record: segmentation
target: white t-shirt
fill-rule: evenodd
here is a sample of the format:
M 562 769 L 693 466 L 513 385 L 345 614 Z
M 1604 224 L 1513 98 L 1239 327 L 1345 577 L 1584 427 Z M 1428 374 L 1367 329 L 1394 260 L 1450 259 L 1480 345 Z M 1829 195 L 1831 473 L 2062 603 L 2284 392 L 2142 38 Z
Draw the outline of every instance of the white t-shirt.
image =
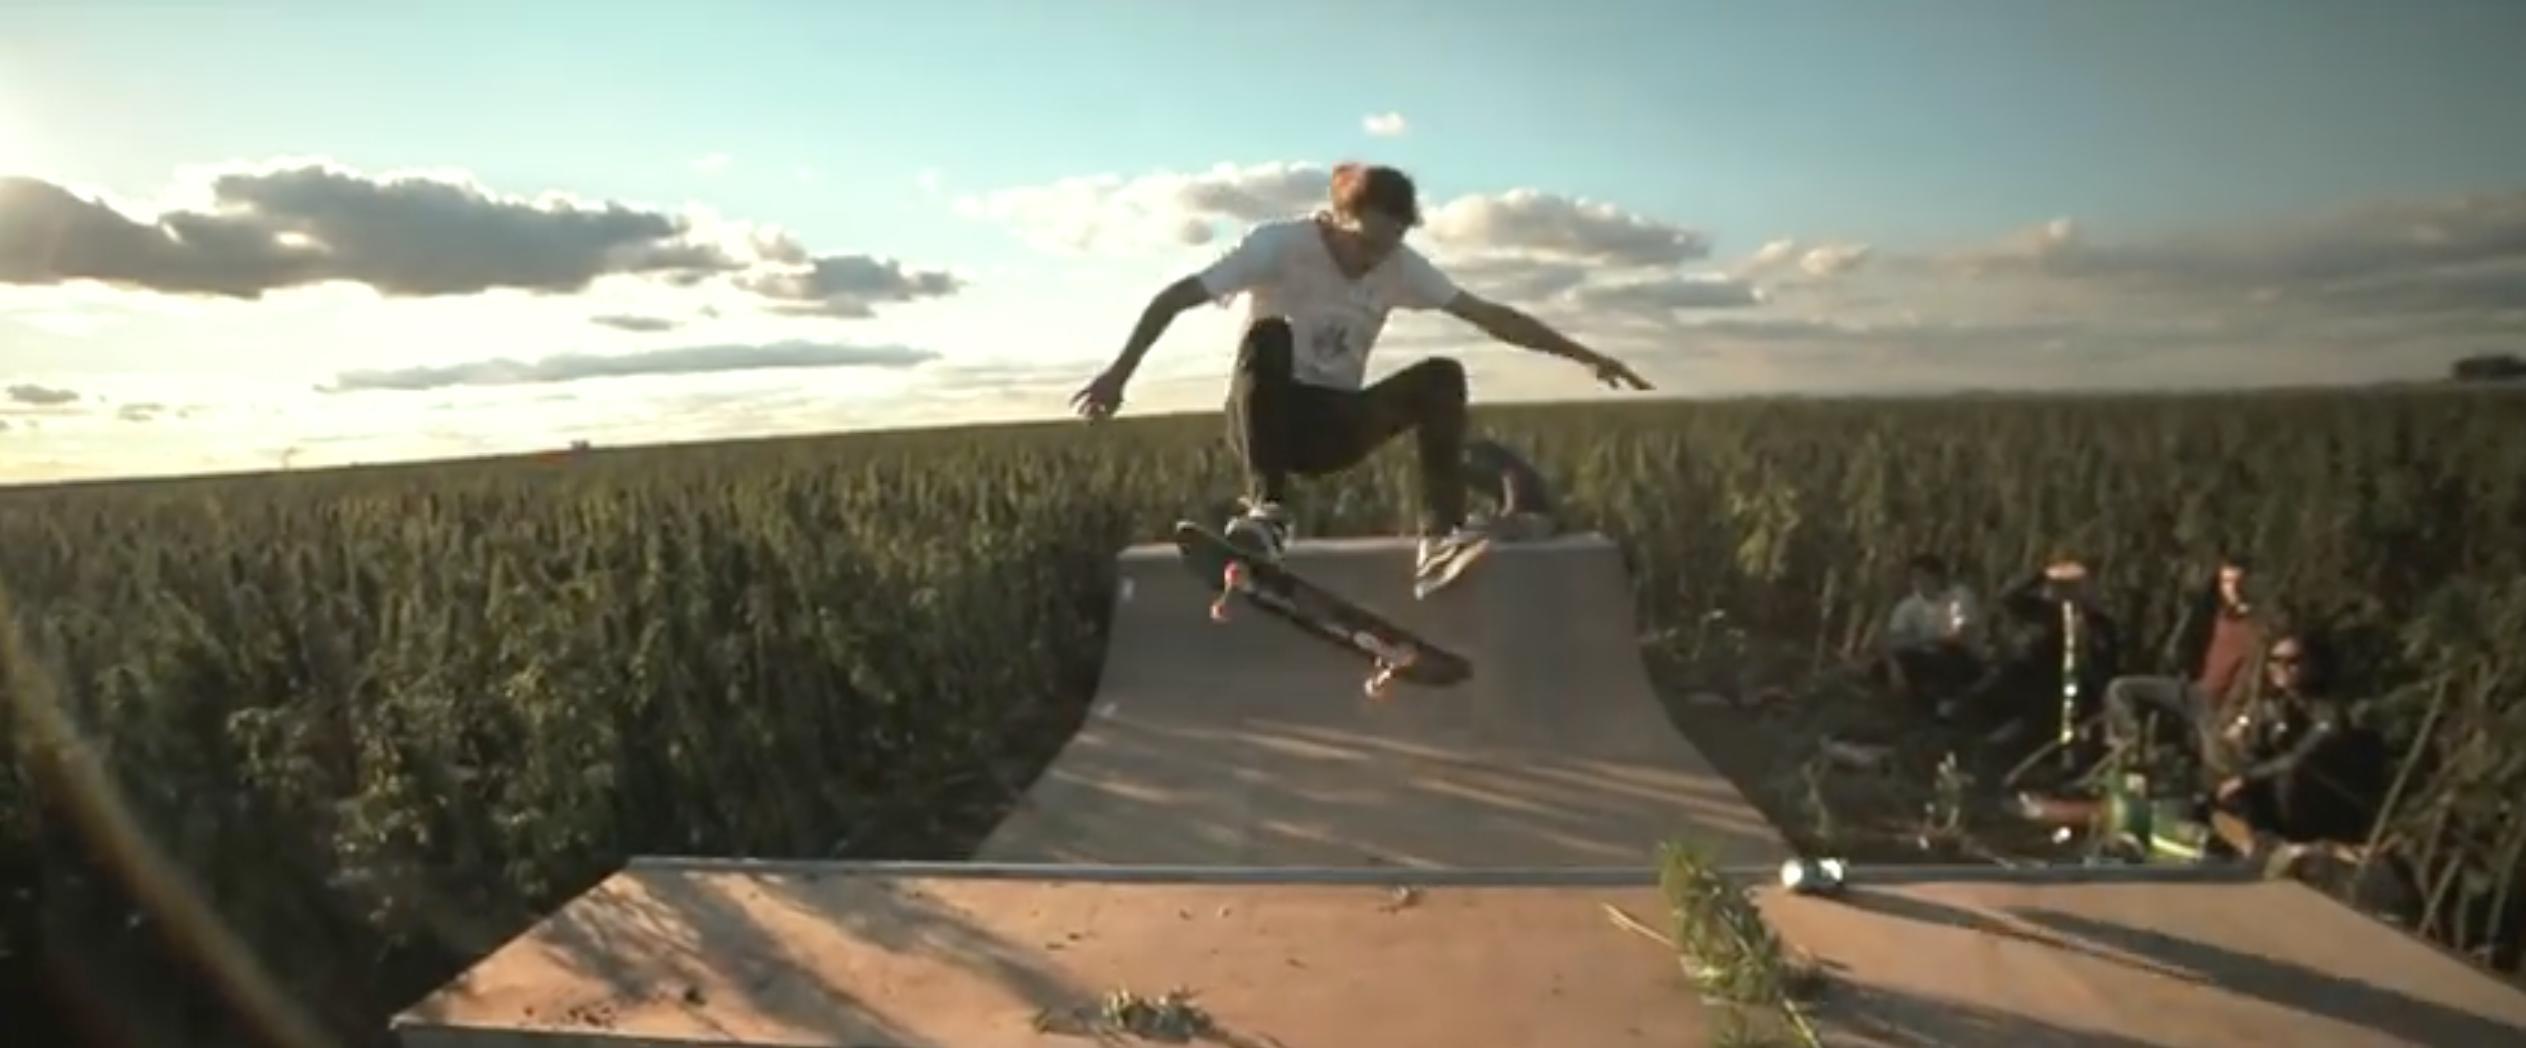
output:
M 1292 329 L 1293 378 L 1309 385 L 1358 390 L 1364 383 L 1367 357 L 1392 310 L 1399 308 L 1429 310 L 1443 308 L 1457 293 L 1456 285 L 1415 249 L 1403 243 L 1355 282 L 1342 273 L 1312 215 L 1259 223 L 1235 246 L 1198 275 L 1207 292 L 1223 302 L 1241 291 L 1248 294 L 1246 325 L 1268 318 L 1284 318 Z
M 1945 591 L 1926 598 L 1917 593 L 1908 593 L 1896 606 L 1889 618 L 1886 635 L 1889 646 L 1899 650 L 1931 646 L 1946 638 L 1952 629 L 1960 639 L 1967 639 L 1980 624 L 1980 609 L 1971 591 L 1960 584 L 1951 583 Z

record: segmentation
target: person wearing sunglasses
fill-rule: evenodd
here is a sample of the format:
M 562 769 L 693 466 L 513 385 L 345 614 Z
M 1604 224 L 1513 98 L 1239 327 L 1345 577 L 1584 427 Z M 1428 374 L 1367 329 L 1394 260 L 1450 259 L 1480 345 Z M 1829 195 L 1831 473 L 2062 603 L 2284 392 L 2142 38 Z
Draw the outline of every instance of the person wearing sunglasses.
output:
M 1983 735 L 1983 743 L 2004 757 L 2030 744 L 2054 748 L 2058 755 L 2052 763 L 2056 772 L 2065 775 L 2092 764 L 2101 754 L 2104 739 L 2086 726 L 2122 662 L 2121 626 L 2098 600 L 2090 563 L 2065 554 L 2006 588 L 1994 603 L 1999 613 L 2001 650 L 1991 669 L 1970 690 L 1966 705 L 1967 720 L 1998 723 Z
M 2281 635 L 2264 654 L 2262 684 L 2217 729 L 2217 742 L 2206 763 L 2217 778 L 2212 790 L 2213 827 L 2236 850 L 2253 855 L 2269 844 L 2362 843 L 2375 818 L 2392 762 L 2380 736 L 2361 722 L 2351 701 L 2337 691 L 2330 650 L 2316 634 L 2297 632 Z

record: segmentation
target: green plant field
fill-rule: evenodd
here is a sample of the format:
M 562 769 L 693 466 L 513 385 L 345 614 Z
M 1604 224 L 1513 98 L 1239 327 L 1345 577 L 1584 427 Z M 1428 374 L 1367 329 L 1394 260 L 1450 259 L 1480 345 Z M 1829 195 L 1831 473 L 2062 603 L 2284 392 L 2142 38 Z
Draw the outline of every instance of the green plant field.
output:
M 1063 739 L 1095 685 L 1113 553 L 1189 512 L 1221 513 L 1236 484 L 1215 415 L 605 451 L 584 456 L 0 492 L 0 582 L 24 646 L 7 648 L 10 773 L 0 779 L 0 964 L 23 964 L 45 937 L 87 944 L 124 1019 L 157 1022 L 122 1002 L 166 997 L 171 1015 L 212 1001 L 112 984 L 184 979 L 110 864 L 80 850 L 53 757 L 30 704 L 56 697 L 167 864 L 186 873 L 283 988 L 338 1031 L 374 1038 L 383 1016 L 633 853 L 956 857 Z M 1819 661 L 1866 642 L 1915 550 L 1941 551 L 1986 593 L 2062 550 L 2089 557 L 2148 669 L 2182 595 L 2218 548 L 2246 548 L 2295 614 L 2344 629 L 2398 747 L 2428 729 L 2424 757 L 2383 830 L 2435 895 L 2429 934 L 2463 948 L 2526 906 L 2510 894 L 2525 837 L 2510 810 L 2526 781 L 2526 397 L 2484 390 L 2141 398 L 1670 402 L 1491 408 L 1478 427 L 1530 455 L 1555 481 L 1569 525 L 1609 533 L 1631 558 L 1647 647 L 1678 664 L 1718 673 L 1747 634 L 1812 650 Z M 1302 529 L 1318 534 L 1392 532 L 1411 518 L 1408 441 L 1345 481 L 1301 486 Z

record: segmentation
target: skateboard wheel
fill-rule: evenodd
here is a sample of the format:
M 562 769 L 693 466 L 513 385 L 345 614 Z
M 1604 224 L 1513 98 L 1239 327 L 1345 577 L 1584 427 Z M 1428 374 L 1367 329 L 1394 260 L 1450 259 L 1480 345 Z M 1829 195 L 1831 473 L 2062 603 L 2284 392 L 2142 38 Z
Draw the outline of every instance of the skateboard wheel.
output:
M 1222 570 L 1222 590 L 1210 607 L 1211 621 L 1223 623 L 1229 620 L 1229 602 L 1232 595 L 1240 589 L 1245 577 L 1244 565 L 1240 562 L 1231 561 Z
M 1391 694 L 1394 677 L 1393 667 L 1382 665 L 1364 682 L 1363 691 L 1371 700 L 1383 700 Z

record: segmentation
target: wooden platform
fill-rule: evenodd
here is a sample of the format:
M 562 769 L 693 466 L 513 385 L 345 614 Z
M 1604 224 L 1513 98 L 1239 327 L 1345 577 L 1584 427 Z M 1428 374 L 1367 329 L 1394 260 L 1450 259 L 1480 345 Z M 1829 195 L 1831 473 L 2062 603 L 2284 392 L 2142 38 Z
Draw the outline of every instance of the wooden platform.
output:
M 1423 605 L 1408 595 L 1408 543 L 1306 543 L 1293 553 L 1296 570 L 1374 604 L 1476 660 L 1472 683 L 1373 702 L 1361 695 L 1362 664 L 1256 613 L 1217 627 L 1203 614 L 1210 596 L 1157 544 L 1126 552 L 1101 693 L 1085 726 L 970 863 L 928 865 L 638 860 L 407 1011 L 395 1025 L 412 1048 L 571 1044 L 909 1046 L 1085 1045 L 1099 1043 L 1075 1024 L 1038 1025 L 1117 990 L 1191 989 L 1230 1045 L 1580 1046 L 1709 1044 L 1713 1026 L 1671 951 L 1609 921 L 1609 903 L 1658 929 L 1667 925 L 1651 864 L 1660 841 L 1689 836 L 1757 884 L 1790 852 L 1780 836 L 1667 720 L 1642 670 L 1620 558 L 1602 538 L 1583 536 L 1499 551 L 1467 584 Z M 1839 900 L 1755 893 L 1786 941 L 1827 964 L 1834 989 L 1812 1014 L 1832 1045 L 2526 1045 L 2526 994 L 2294 883 L 2134 882 L 2126 871 L 1870 870 Z

